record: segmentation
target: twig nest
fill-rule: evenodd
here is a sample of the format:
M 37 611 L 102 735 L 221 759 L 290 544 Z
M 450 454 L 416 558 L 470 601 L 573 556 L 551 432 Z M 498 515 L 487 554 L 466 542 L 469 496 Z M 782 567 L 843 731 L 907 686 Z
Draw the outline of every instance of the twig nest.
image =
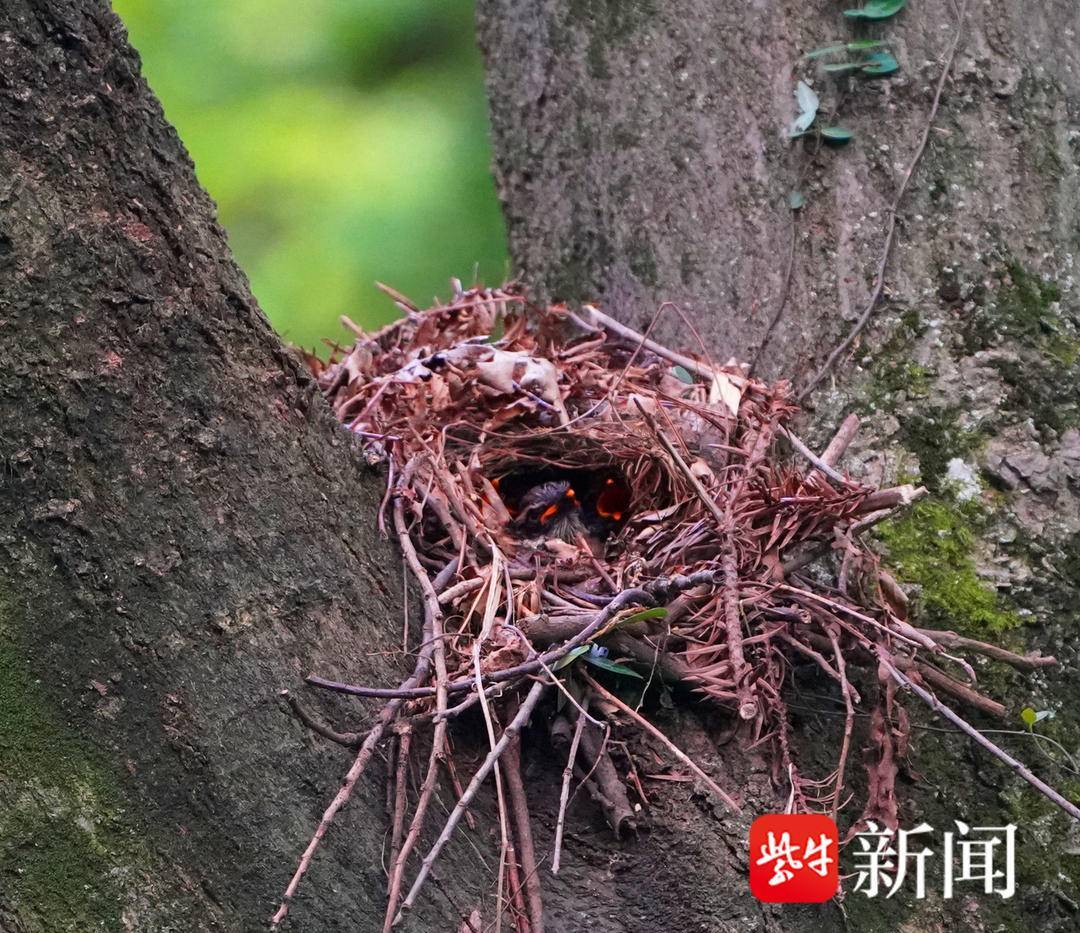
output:
M 895 662 L 919 678 L 944 655 L 938 640 L 908 623 L 905 593 L 859 536 L 865 529 L 924 492 L 910 487 L 879 490 L 854 482 L 834 468 L 854 429 L 847 422 L 823 461 L 789 432 L 796 408 L 788 383 L 755 380 L 733 361 L 722 365 L 658 345 L 588 305 L 577 314 L 562 306 L 530 307 L 520 289 L 459 290 L 452 303 L 422 311 L 399 300 L 407 315 L 319 369 L 319 381 L 339 418 L 356 434 L 367 452 L 390 465 L 391 493 L 410 504 L 416 548 L 430 566 L 454 570 L 441 601 L 454 627 L 450 667 L 464 674 L 478 638 L 486 672 L 516 670 L 533 633 L 583 631 L 597 611 L 633 590 L 640 605 L 660 601 L 644 630 L 629 609 L 591 636 L 596 645 L 629 616 L 636 626 L 623 656 L 605 663 L 588 654 L 582 662 L 618 673 L 641 661 L 640 633 L 664 633 L 641 657 L 663 658 L 669 674 L 745 722 L 751 741 L 765 740 L 773 750 L 777 779 L 792 782 L 796 808 L 807 806 L 788 744 L 789 721 L 782 694 L 792 666 L 810 664 L 839 685 L 846 703 L 862 699 L 847 671 Z M 888 729 L 874 733 L 883 759 L 892 762 L 905 746 L 906 722 L 889 686 L 877 702 Z M 886 824 L 896 823 L 891 781 L 882 778 L 865 811 Z M 938 671 L 934 686 L 969 698 L 975 692 Z M 829 797 L 840 800 L 844 759 Z M 801 453 L 794 461 L 787 440 Z

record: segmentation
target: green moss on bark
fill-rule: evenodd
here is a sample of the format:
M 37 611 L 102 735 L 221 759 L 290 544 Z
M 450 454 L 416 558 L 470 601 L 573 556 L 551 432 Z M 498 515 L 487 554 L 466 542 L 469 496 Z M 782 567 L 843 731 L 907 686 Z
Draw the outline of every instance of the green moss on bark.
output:
M 1022 622 L 1018 614 L 1003 606 L 998 595 L 978 577 L 973 556 L 975 538 L 984 520 L 981 510 L 973 504 L 963 505 L 937 498 L 920 501 L 903 517 L 882 524 L 880 534 L 888 549 L 888 560 L 903 582 L 916 583 L 920 586 L 919 609 L 922 622 L 930 627 L 951 629 L 977 636 L 1014 627 Z
M 107 770 L 95 762 L 95 752 L 57 720 L 40 684 L 34 679 L 20 635 L 18 616 L 8 601 L 0 600 L 0 773 L 0 900 L 16 914 L 26 931 L 109 931 L 122 929 L 123 898 L 121 878 L 129 871 L 135 846 L 121 822 L 121 797 Z
M 1061 290 L 1055 282 L 1041 278 L 1013 259 L 1007 259 L 998 275 L 998 287 L 991 292 L 993 300 L 976 307 L 965 323 L 963 331 L 964 348 L 970 353 L 1002 346 L 1011 349 L 1016 357 L 1005 356 L 990 361 L 1008 388 L 1003 409 L 1020 417 L 1030 418 L 1038 429 L 1059 432 L 1080 423 L 1080 341 L 1077 332 L 1077 322 L 1060 306 Z

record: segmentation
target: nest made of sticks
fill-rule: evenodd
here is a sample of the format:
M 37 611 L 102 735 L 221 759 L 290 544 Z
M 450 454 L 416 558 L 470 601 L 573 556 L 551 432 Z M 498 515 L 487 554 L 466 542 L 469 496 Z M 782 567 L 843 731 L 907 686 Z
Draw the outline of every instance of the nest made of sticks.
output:
M 542 925 L 537 869 L 523 796 L 513 790 L 517 734 L 552 684 L 571 700 L 551 722 L 553 739 L 569 746 L 562 801 L 575 776 L 602 806 L 616 832 L 636 825 L 624 782 L 609 768 L 596 707 L 659 738 L 677 761 L 735 810 L 736 800 L 621 697 L 615 685 L 641 688 L 662 680 L 739 724 L 741 739 L 768 755 L 794 810 L 836 814 L 842 805 L 856 709 L 870 708 L 868 786 L 860 816 L 894 828 L 898 821 L 895 780 L 907 743 L 908 721 L 895 688 L 908 687 L 935 705 L 941 695 L 998 715 L 1005 708 L 976 691 L 971 666 L 946 650 L 959 647 L 1027 669 L 1053 663 L 1051 658 L 1024 657 L 949 633 L 921 630 L 907 619 L 907 598 L 862 537 L 867 529 L 926 492 L 913 486 L 873 489 L 838 472 L 835 466 L 859 424 L 850 416 L 819 458 L 790 429 L 797 411 L 788 383 L 754 380 L 740 367 L 671 351 L 593 308 L 531 307 L 519 288 L 465 290 L 457 285 L 451 302 L 422 311 L 395 293 L 403 318 L 323 362 L 309 360 L 336 415 L 360 441 L 369 460 L 387 464 L 388 488 L 376 520 L 386 534 L 391 526 L 424 596 L 424 627 L 414 672 L 399 688 L 350 685 L 311 675 L 310 685 L 387 700 L 374 728 L 362 736 L 335 737 L 360 749 L 346 782 L 349 791 L 384 733 L 397 734 L 398 780 L 416 728 L 433 727 L 428 771 L 406 835 L 403 789 L 394 808 L 387 926 L 413 903 L 432 863 L 483 780 L 501 763 L 511 821 L 504 820 L 504 851 L 515 842 L 518 861 L 508 868 L 507 901 L 533 933 Z M 832 774 L 804 778 L 793 752 L 784 689 L 795 663 L 812 663 L 839 686 L 846 712 L 843 739 Z M 405 870 L 446 752 L 448 725 L 472 707 L 480 707 L 492 748 L 400 902 Z M 287 893 L 280 917 L 344 791 L 328 811 Z M 873 688 L 865 699 L 853 683 L 852 667 L 867 668 Z M 553 867 L 557 870 L 564 814 L 560 812 Z M 326 731 L 290 697 L 295 710 L 325 735 Z

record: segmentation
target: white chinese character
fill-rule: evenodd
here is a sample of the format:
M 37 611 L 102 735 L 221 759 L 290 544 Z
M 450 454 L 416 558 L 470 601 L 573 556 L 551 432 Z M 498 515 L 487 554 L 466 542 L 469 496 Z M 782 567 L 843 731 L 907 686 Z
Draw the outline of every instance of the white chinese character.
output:
M 863 859 L 854 890 L 859 891 L 866 885 L 864 893 L 868 898 L 876 897 L 883 883 L 889 886 L 886 897 L 892 897 L 899 889 L 907 874 L 909 857 L 915 860 L 916 899 L 925 898 L 925 860 L 934 853 L 929 847 L 916 852 L 909 850 L 909 836 L 933 832 L 932 827 L 925 823 L 920 824 L 911 830 L 900 830 L 895 835 L 897 846 L 892 848 L 894 833 L 887 829 L 879 829 L 876 823 L 871 820 L 867 822 L 868 829 L 856 834 L 862 850 L 855 853 L 857 859 Z M 877 843 L 873 848 L 870 840 L 877 838 Z
M 960 855 L 960 873 L 954 877 L 954 833 L 950 831 L 944 834 L 944 873 L 943 896 L 950 899 L 953 895 L 953 881 L 982 881 L 984 894 L 998 893 L 1002 898 L 1011 898 L 1015 891 L 1014 866 L 1014 837 L 1016 828 L 1014 824 L 997 827 L 971 827 L 961 821 L 955 820 L 960 836 L 966 836 L 970 833 L 995 834 L 983 839 L 957 839 Z M 994 867 L 996 849 L 1002 841 L 997 832 L 1005 833 L 1004 871 Z M 1003 885 L 995 890 L 995 880 L 1004 879 Z
M 817 843 L 812 837 L 808 838 L 804 850 L 804 858 L 809 868 L 824 878 L 829 872 L 828 866 L 836 860 L 828 855 L 829 846 L 833 843 L 827 834 L 820 834 Z
M 774 832 L 769 832 L 767 837 L 768 843 L 760 847 L 761 857 L 756 861 L 756 865 L 766 865 L 773 861 L 773 875 L 769 882 L 770 887 L 784 883 L 793 879 L 795 874 L 789 869 L 800 869 L 804 866 L 798 856 L 798 846 L 793 846 L 788 832 L 782 833 L 778 844 Z

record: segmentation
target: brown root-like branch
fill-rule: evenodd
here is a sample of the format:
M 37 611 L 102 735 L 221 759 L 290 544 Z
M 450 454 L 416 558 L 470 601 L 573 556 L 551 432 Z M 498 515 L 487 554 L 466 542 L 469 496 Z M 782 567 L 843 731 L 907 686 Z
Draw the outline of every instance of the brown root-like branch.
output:
M 857 414 L 851 413 L 844 419 L 836 433 L 826 446 L 819 458 L 830 467 L 835 467 L 854 439 L 860 427 L 860 420 Z M 814 475 L 813 471 L 808 476 L 808 480 Z
M 410 761 L 412 730 L 407 724 L 398 730 L 399 734 L 393 791 L 393 811 L 389 862 L 392 868 L 397 863 L 404 825 L 404 819 L 407 800 L 406 782 Z
M 955 680 L 931 665 L 917 661 L 913 666 L 921 678 L 937 690 L 945 692 L 988 715 L 1004 721 L 1008 718 L 1006 709 L 1004 705 L 981 694 L 966 685 Z
M 523 877 L 520 882 L 524 888 L 527 903 L 530 933 L 544 933 L 543 910 L 538 869 L 526 794 L 521 772 L 521 751 L 520 734 L 515 734 L 510 740 L 504 753 L 505 765 L 503 772 L 507 789 L 517 851 L 520 860 Z
M 394 922 L 399 922 L 403 912 L 412 907 L 434 863 L 485 779 L 489 776 L 509 742 L 524 726 L 544 691 L 545 683 L 536 680 L 514 718 L 508 725 L 477 771 L 451 813 L 440 835 L 427 854 Z
M 759 708 L 751 683 L 751 671 L 744 656 L 742 625 L 739 603 L 739 579 L 734 546 L 734 536 L 729 532 L 727 536 L 727 544 L 722 560 L 724 583 L 722 597 L 723 615 L 727 639 L 728 655 L 738 697 L 738 714 L 742 720 L 753 720 L 758 714 Z
M 576 759 L 586 720 L 586 716 L 589 704 L 589 695 L 587 691 L 581 701 L 583 712 L 578 715 L 574 732 L 569 748 L 566 765 L 563 771 L 558 815 L 555 834 L 551 872 L 558 875 L 561 862 L 561 854 L 565 817 L 568 802 L 570 785 L 574 770 Z
M 735 813 L 740 813 L 741 809 L 732 797 L 726 792 L 684 752 L 680 749 L 660 730 L 587 674 L 583 674 L 584 679 L 595 692 L 628 716 L 638 725 L 661 742 L 676 758 L 691 769 L 705 784 L 718 797 Z
M 279 694 L 286 702 L 296 717 L 307 727 L 317 734 L 335 743 L 347 748 L 356 748 L 363 742 L 364 734 L 356 732 L 342 733 L 331 728 L 305 709 L 294 695 L 288 689 L 282 689 Z
M 836 780 L 833 790 L 833 798 L 830 816 L 835 823 L 841 802 L 845 774 L 853 730 L 855 713 L 853 699 L 854 689 L 847 677 L 845 657 L 835 628 L 829 627 L 828 636 L 832 646 L 837 670 L 841 680 L 841 688 L 845 705 L 845 718 L 844 733 L 837 768 Z
M 920 629 L 918 630 L 940 645 L 969 651 L 1010 665 L 1018 670 L 1029 671 L 1056 665 L 1057 661 L 1053 656 L 1035 655 L 1019 655 L 1001 647 L 959 635 L 951 631 Z
M 1076 821 L 1080 821 L 1080 808 L 1066 799 L 1058 792 L 1032 773 L 1026 766 L 999 747 L 931 693 L 919 685 L 890 662 L 882 652 L 879 656 L 882 665 L 902 688 L 912 691 L 935 712 L 942 716 L 1008 766 L 1024 780 L 1054 803 Z
M 604 738 L 594 726 L 586 724 L 581 741 L 581 748 L 592 764 L 590 773 L 603 797 L 602 809 L 608 822 L 616 836 L 621 838 L 627 833 L 638 829 L 634 810 L 629 801 L 624 783 L 620 778 L 608 751 Z

